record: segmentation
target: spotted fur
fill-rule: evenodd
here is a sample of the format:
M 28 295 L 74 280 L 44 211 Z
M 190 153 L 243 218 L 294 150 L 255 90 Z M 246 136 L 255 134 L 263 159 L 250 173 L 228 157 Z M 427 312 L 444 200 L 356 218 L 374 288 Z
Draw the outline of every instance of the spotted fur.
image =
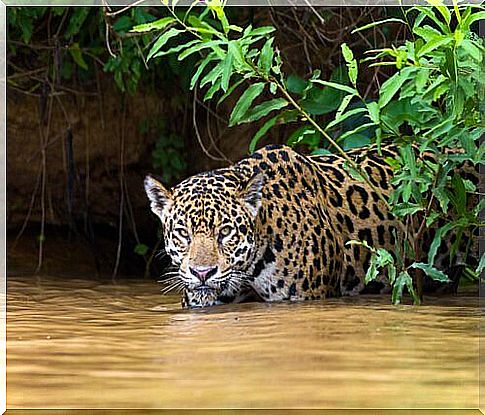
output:
M 306 157 L 285 146 L 268 146 L 228 168 L 202 173 L 187 179 L 169 191 L 152 177 L 146 177 L 145 186 L 154 213 L 158 215 L 163 225 L 166 251 L 179 269 L 179 276 L 183 292 L 183 303 L 187 306 L 203 306 L 240 301 L 250 295 L 266 301 L 322 299 L 342 295 L 356 294 L 364 290 L 364 276 L 370 260 L 370 253 L 362 247 L 345 245 L 350 240 L 365 240 L 371 245 L 392 249 L 400 230 L 395 219 L 378 196 L 368 185 L 349 174 L 342 157 L 334 155 Z M 375 149 L 352 151 L 348 153 L 366 172 L 374 185 L 387 197 L 391 191 L 392 169 L 382 161 L 384 157 L 396 157 L 395 148 L 384 148 L 380 157 Z

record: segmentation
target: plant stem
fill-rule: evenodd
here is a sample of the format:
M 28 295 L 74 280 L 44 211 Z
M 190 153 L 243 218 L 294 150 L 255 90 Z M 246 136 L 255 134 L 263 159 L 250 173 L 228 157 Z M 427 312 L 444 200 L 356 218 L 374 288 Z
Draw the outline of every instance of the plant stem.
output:
M 362 177 L 365 181 L 384 203 L 389 210 L 392 209 L 387 200 L 379 189 L 371 182 L 366 173 L 360 168 L 358 164 L 349 157 L 346 153 L 338 144 L 316 121 L 312 119 L 310 115 L 298 104 L 278 80 L 274 79 L 270 80 L 275 83 L 278 87 L 278 88 L 288 101 L 303 115 L 305 119 L 313 125 L 331 144 L 342 156 Z

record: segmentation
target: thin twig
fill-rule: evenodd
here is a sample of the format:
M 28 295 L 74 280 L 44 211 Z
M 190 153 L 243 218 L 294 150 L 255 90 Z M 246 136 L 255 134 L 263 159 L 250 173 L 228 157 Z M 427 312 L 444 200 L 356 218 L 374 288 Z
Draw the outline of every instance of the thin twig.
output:
M 120 125 L 120 165 L 119 169 L 120 191 L 119 217 L 118 230 L 118 242 L 116 259 L 115 264 L 112 275 L 112 281 L 114 281 L 118 272 L 121 255 L 122 242 L 123 236 L 123 228 L 124 198 L 125 194 L 124 189 L 124 147 L 126 111 L 126 106 L 125 97 L 123 94 L 122 103 L 122 117 Z

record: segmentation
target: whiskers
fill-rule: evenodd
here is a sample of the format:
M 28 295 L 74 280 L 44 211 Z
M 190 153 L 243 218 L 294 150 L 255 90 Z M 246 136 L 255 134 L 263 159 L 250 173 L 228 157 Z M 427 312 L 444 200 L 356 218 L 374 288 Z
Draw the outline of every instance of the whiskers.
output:
M 162 294 L 166 294 L 171 291 L 178 293 L 184 288 L 185 284 L 181 278 L 180 272 L 177 266 L 172 265 L 168 267 L 168 271 L 164 273 L 161 280 L 158 280 L 158 282 L 163 284 L 164 286 L 161 291 Z
M 169 293 L 167 292 L 175 291 L 176 293 L 180 293 L 185 286 L 184 282 L 179 278 L 175 278 L 173 281 L 167 282 L 167 280 L 162 281 L 167 285 L 160 290 L 163 295 Z
M 248 275 L 243 272 L 235 270 L 231 270 L 221 275 L 221 288 L 232 293 L 236 293 L 243 288 L 249 285 Z
M 166 257 L 167 255 L 168 257 L 168 253 L 163 249 L 161 250 L 159 250 L 155 255 L 156 258 L 160 260 Z

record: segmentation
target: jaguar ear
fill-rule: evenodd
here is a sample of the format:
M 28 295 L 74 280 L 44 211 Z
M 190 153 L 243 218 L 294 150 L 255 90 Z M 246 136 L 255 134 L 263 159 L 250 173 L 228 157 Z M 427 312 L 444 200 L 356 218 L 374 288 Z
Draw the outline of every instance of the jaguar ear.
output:
M 151 203 L 151 209 L 161 220 L 162 218 L 163 212 L 170 208 L 172 204 L 172 196 L 171 192 L 164 187 L 161 183 L 152 177 L 153 176 L 148 175 L 145 179 L 144 184 L 147 195 Z
M 258 173 L 251 177 L 242 190 L 240 195 L 244 202 L 247 207 L 255 218 L 260 208 L 262 203 L 262 191 L 265 180 L 264 174 Z

